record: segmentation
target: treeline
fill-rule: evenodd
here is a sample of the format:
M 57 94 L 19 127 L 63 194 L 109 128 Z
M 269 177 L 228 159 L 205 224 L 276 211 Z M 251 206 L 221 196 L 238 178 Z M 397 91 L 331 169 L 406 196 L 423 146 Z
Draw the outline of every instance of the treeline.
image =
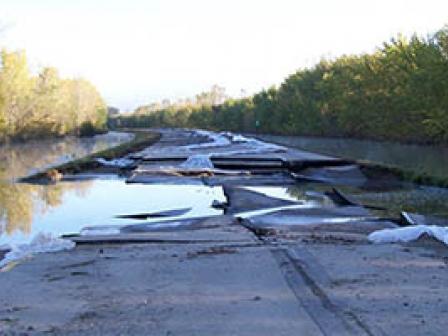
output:
M 0 142 L 9 139 L 27 139 L 45 136 L 59 136 L 67 134 L 88 135 L 104 130 L 107 122 L 107 109 L 103 100 L 93 85 L 84 79 L 67 79 L 59 77 L 57 69 L 49 67 L 44 68 L 36 75 L 32 75 L 27 64 L 26 54 L 22 51 L 10 52 L 2 49 L 0 56 Z
M 151 126 L 196 127 L 237 131 L 256 131 L 289 135 L 340 136 L 409 142 L 432 143 L 448 143 L 448 26 L 427 38 L 415 36 L 409 39 L 399 37 L 385 43 L 372 54 L 345 56 L 332 60 L 323 60 L 312 68 L 300 70 L 290 76 L 277 88 L 273 87 L 262 91 L 249 98 L 237 99 L 229 99 L 218 105 L 196 100 L 187 104 L 173 104 L 150 110 L 146 107 L 139 108 L 134 114 L 116 119 L 112 124 L 120 123 L 127 126 Z

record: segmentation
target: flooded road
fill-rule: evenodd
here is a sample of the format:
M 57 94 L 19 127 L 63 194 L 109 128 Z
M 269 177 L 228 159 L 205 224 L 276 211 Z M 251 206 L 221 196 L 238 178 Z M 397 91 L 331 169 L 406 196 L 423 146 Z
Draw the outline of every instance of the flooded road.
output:
M 363 140 L 331 138 L 264 135 L 257 136 L 264 140 L 327 155 L 334 155 L 345 159 L 364 160 L 374 163 L 379 163 L 398 167 L 418 173 L 444 178 L 448 177 L 448 147 L 403 144 L 387 142 L 380 142 Z M 448 189 L 428 186 L 410 184 L 380 192 L 368 191 L 342 185 L 338 186 L 341 190 L 350 195 L 355 199 L 364 203 L 388 208 L 392 214 L 401 211 L 407 211 L 439 216 L 448 217 Z M 322 185 L 310 185 L 304 189 L 317 190 L 326 188 Z M 302 188 L 292 187 L 289 192 L 303 194 Z
M 92 228 L 84 231 L 83 234 L 109 233 L 114 227 L 118 228 L 125 225 L 164 221 L 164 218 L 145 219 L 117 218 L 122 215 L 149 213 L 174 209 L 188 209 L 184 214 L 167 218 L 174 219 L 219 215 L 223 212 L 211 207 L 213 200 L 221 202 L 225 200 L 222 189 L 217 187 L 174 185 L 128 185 L 121 179 L 112 179 L 106 180 L 98 179 L 93 181 L 64 182 L 47 186 L 20 184 L 15 185 L 17 193 L 24 201 L 17 200 L 3 209 L 5 214 L 0 221 L 0 245 L 24 243 L 28 242 L 38 233 L 50 233 L 55 236 L 66 234 L 76 234 L 86 227 Z
M 59 335 L 124 334 L 208 334 L 212 330 L 224 335 L 241 333 L 241 325 L 252 335 L 303 335 L 340 334 L 373 335 L 377 329 L 390 334 L 442 334 L 446 327 L 443 313 L 448 307 L 445 290 L 447 249 L 432 239 L 448 244 L 448 222 L 435 222 L 433 215 L 447 213 L 448 189 L 426 187 L 407 183 L 387 174 L 372 174 L 362 166 L 327 156 L 269 144 L 229 133 L 169 129 L 161 131 L 160 141 L 119 158 L 105 158 L 77 174 L 62 174 L 61 179 L 51 185 L 16 184 L 5 174 L 1 191 L 0 280 L 1 295 L 0 330 L 9 334 L 33 334 L 54 333 Z M 410 309 L 425 322 L 416 324 Z M 44 173 L 43 183 L 55 182 Z M 415 213 L 402 213 L 408 209 L 415 209 Z
M 27 143 L 17 143 L 0 146 L 0 246 L 14 237 L 14 241 L 26 240 L 35 231 L 33 223 L 37 218 L 41 218 L 65 202 L 70 195 L 76 195 L 80 198 L 87 194 L 92 182 L 68 183 L 46 186 L 17 183 L 13 182 L 17 179 L 52 166 L 58 165 L 86 155 L 118 145 L 132 139 L 133 135 L 120 132 L 109 132 L 109 133 L 87 138 L 66 137 L 59 139 L 49 139 Z M 60 218 L 59 222 L 65 223 L 70 220 Z
M 166 141 L 172 141 L 173 145 L 167 146 L 165 141 L 133 155 L 139 164 L 133 175 L 127 179 L 112 175 L 100 175 L 101 179 L 64 181 L 56 184 L 42 185 L 14 183 L 15 179 L 50 166 L 64 162 L 118 144 L 131 138 L 127 133 L 111 133 L 91 139 L 79 139 L 71 138 L 32 144 L 20 144 L 3 147 L 0 152 L 3 158 L 0 182 L 0 246 L 29 242 L 37 233 L 50 233 L 55 236 L 80 233 L 84 235 L 117 233 L 120 228 L 128 225 L 220 215 L 224 211 L 213 206 L 227 203 L 222 186 L 232 184 L 243 186 L 247 190 L 269 197 L 299 204 L 299 208 L 335 207 L 334 202 L 326 195 L 332 192 L 333 182 L 320 183 L 293 178 L 287 169 L 280 174 L 260 173 L 253 166 L 255 161 L 260 159 L 259 152 L 264 151 L 277 158 L 274 167 L 281 167 L 280 153 L 287 153 L 287 149 L 235 135 L 213 133 L 208 142 L 195 144 L 188 137 L 182 138 L 174 131 L 172 140 L 165 134 Z M 364 179 L 357 185 L 344 184 L 351 179 L 342 179 L 343 183 L 336 183 L 338 189 L 358 203 L 388 208 L 387 216 L 396 217 L 403 210 L 422 214 L 448 216 L 448 190 L 441 188 L 434 188 L 405 184 L 379 191 L 364 189 Z M 214 163 L 229 165 L 229 156 L 238 156 L 237 165 L 251 164 L 253 171 L 248 175 L 239 169 L 227 170 L 215 169 Z M 145 214 L 174 210 L 183 210 L 161 219 L 146 217 Z M 328 178 L 328 171 L 316 169 L 311 176 L 318 179 L 321 173 Z M 299 159 L 324 160 L 329 159 L 311 154 Z M 337 174 L 354 174 L 356 167 L 349 170 L 333 170 Z M 169 160 L 161 164 L 153 163 L 154 155 Z M 207 132 L 199 133 L 199 140 L 207 138 Z M 259 161 L 263 166 L 269 163 Z

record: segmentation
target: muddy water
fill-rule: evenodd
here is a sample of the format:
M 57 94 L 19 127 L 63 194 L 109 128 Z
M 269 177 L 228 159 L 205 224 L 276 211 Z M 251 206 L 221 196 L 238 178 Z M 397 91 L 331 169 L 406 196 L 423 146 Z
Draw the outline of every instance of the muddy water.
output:
M 380 142 L 348 139 L 285 136 L 259 135 L 263 140 L 275 142 L 281 144 L 299 148 L 310 151 L 350 159 L 364 160 L 396 166 L 414 171 L 418 173 L 426 173 L 433 176 L 444 177 L 448 177 L 448 147 L 441 147 L 414 145 L 409 145 L 387 142 Z

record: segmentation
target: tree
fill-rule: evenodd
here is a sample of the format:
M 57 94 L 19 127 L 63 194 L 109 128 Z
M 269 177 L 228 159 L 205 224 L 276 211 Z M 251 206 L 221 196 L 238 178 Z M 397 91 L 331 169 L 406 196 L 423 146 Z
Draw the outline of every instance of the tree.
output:
M 448 144 L 448 47 L 448 25 L 430 37 L 423 38 L 415 35 L 408 39 L 400 35 L 385 43 L 373 53 L 358 55 L 345 55 L 332 60 L 323 59 L 313 67 L 299 70 L 286 78 L 280 86 L 261 91 L 252 97 L 237 99 L 227 97 L 223 88 L 214 85 L 209 91 L 198 94 L 195 102 L 187 107 L 180 102 L 158 109 L 155 115 L 147 109 L 141 110 L 145 117 L 140 119 L 131 117 L 137 125 L 142 119 L 147 125 L 168 126 L 181 126 L 185 124 L 185 116 L 188 115 L 188 126 L 239 131 L 254 131 L 255 122 L 259 121 L 259 130 L 264 132 L 297 135 L 344 136 L 373 139 Z M 180 112 L 185 109 L 189 112 L 184 115 Z
M 1 58 L 2 68 L 0 74 L 0 100 L 2 103 L 2 111 L 0 115 L 4 118 L 6 130 L 7 134 L 15 134 L 20 123 L 26 117 L 29 112 L 33 85 L 33 81 L 30 76 L 24 51 L 16 52 L 7 52 L 4 48 L 1 53 Z
M 94 86 L 89 82 L 83 79 L 61 79 L 56 69 L 51 67 L 43 68 L 37 76 L 32 76 L 29 71 L 24 51 L 9 52 L 4 49 L 0 55 L 1 62 L 0 75 L 0 135 L 4 141 L 5 137 L 26 139 L 41 136 L 61 135 L 69 133 L 79 133 L 81 129 L 89 129 L 91 134 L 105 128 L 107 118 L 107 107 Z

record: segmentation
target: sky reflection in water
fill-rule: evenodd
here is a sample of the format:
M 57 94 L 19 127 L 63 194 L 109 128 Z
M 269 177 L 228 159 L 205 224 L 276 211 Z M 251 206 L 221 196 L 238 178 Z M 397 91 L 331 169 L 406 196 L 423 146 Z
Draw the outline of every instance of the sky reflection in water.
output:
M 28 242 L 37 232 L 50 232 L 56 235 L 67 233 L 78 233 L 84 226 L 117 225 L 144 223 L 150 221 L 159 221 L 164 219 L 137 220 L 114 218 L 118 215 L 160 211 L 183 208 L 192 208 L 190 212 L 175 218 L 180 218 L 218 215 L 222 211 L 211 208 L 211 204 L 214 199 L 224 202 L 225 198 L 220 187 L 172 185 L 150 185 L 126 184 L 121 180 L 93 180 L 95 181 L 65 182 L 48 186 L 39 186 L 23 184 L 17 184 L 11 185 L 22 199 L 0 204 L 0 246 L 6 244 Z

